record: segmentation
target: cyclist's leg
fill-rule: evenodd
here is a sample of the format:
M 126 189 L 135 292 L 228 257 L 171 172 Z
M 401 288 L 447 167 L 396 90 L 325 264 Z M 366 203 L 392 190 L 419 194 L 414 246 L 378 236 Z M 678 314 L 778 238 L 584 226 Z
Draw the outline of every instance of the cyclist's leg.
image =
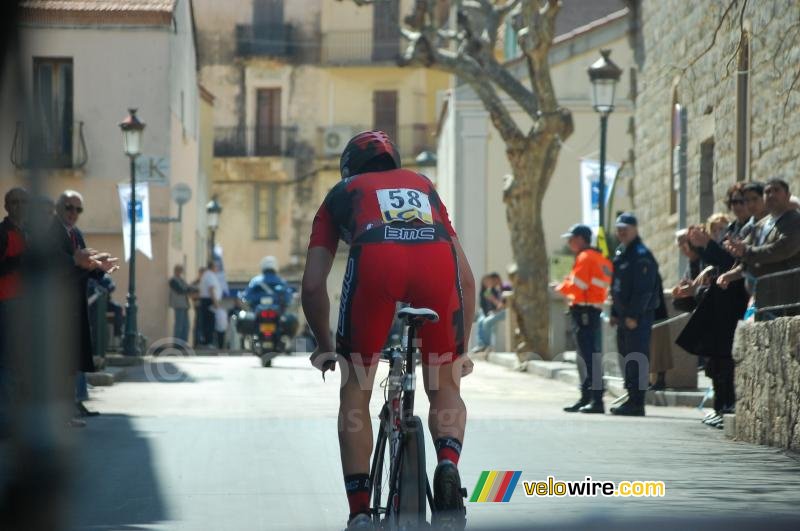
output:
M 394 271 L 389 272 L 385 266 L 396 258 L 390 246 L 354 246 L 348 259 L 348 267 L 344 282 L 337 335 L 337 351 L 345 361 L 341 364 L 342 382 L 340 390 L 339 431 L 340 452 L 351 515 L 369 510 L 369 491 L 368 478 L 373 439 L 369 405 L 379 357 L 394 316 L 395 302 L 392 292 L 395 287 L 392 281 Z
M 425 324 L 420 330 L 421 347 L 423 352 L 423 380 L 430 403 L 429 420 L 429 429 L 437 448 L 442 445 L 442 439 L 455 439 L 459 445 L 463 440 L 466 417 L 466 409 L 460 393 L 461 366 L 466 359 L 462 356 L 465 346 L 463 311 L 455 251 L 448 243 L 437 243 L 424 245 L 425 268 L 419 268 L 410 285 L 411 294 L 409 298 L 413 305 L 431 308 L 439 314 L 440 320 L 436 323 Z M 457 464 L 457 457 L 446 452 L 453 462 Z
M 423 378 L 426 392 L 430 402 L 429 427 L 437 452 L 437 464 L 433 479 L 434 505 L 435 503 L 434 523 L 459 529 L 466 524 L 460 476 L 457 468 L 464 434 L 466 419 L 466 408 L 460 394 L 460 385 L 463 363 L 467 358 L 463 355 L 466 339 L 463 306 L 455 250 L 450 246 L 432 245 L 425 250 L 426 267 L 419 276 L 415 275 L 413 304 L 431 308 L 439 314 L 440 320 L 423 326 L 420 331 L 423 354 Z

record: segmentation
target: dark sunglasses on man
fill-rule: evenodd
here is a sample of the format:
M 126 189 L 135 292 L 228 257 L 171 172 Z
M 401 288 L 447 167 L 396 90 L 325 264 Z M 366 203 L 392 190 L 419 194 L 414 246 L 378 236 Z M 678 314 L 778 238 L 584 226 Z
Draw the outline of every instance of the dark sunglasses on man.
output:
M 64 208 L 67 211 L 72 212 L 76 212 L 80 215 L 83 211 L 83 208 L 79 206 L 71 205 L 65 205 Z

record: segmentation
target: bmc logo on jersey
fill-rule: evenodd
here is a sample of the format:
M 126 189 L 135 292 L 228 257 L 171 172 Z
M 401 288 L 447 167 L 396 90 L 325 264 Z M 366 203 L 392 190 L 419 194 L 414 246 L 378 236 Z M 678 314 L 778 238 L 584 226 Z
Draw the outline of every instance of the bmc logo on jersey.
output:
M 384 237 L 387 240 L 416 241 L 421 240 L 427 240 L 431 241 L 435 239 L 435 229 L 430 227 L 416 228 L 397 228 L 386 226 Z

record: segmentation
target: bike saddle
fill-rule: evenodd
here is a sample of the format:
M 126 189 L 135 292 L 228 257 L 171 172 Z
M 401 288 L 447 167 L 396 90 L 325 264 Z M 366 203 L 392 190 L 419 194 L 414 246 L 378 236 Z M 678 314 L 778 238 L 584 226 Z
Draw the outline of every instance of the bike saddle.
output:
M 408 307 L 400 310 L 397 314 L 397 318 L 404 320 L 407 324 L 420 323 L 426 320 L 434 323 L 439 321 L 439 315 L 433 310 L 425 308 L 416 308 Z

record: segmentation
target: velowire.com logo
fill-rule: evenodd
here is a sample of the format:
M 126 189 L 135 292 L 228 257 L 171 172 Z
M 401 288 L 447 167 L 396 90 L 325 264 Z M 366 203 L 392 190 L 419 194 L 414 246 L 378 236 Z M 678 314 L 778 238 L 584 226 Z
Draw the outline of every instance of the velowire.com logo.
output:
M 521 475 L 521 471 L 483 471 L 474 489 L 470 502 L 509 502 Z

